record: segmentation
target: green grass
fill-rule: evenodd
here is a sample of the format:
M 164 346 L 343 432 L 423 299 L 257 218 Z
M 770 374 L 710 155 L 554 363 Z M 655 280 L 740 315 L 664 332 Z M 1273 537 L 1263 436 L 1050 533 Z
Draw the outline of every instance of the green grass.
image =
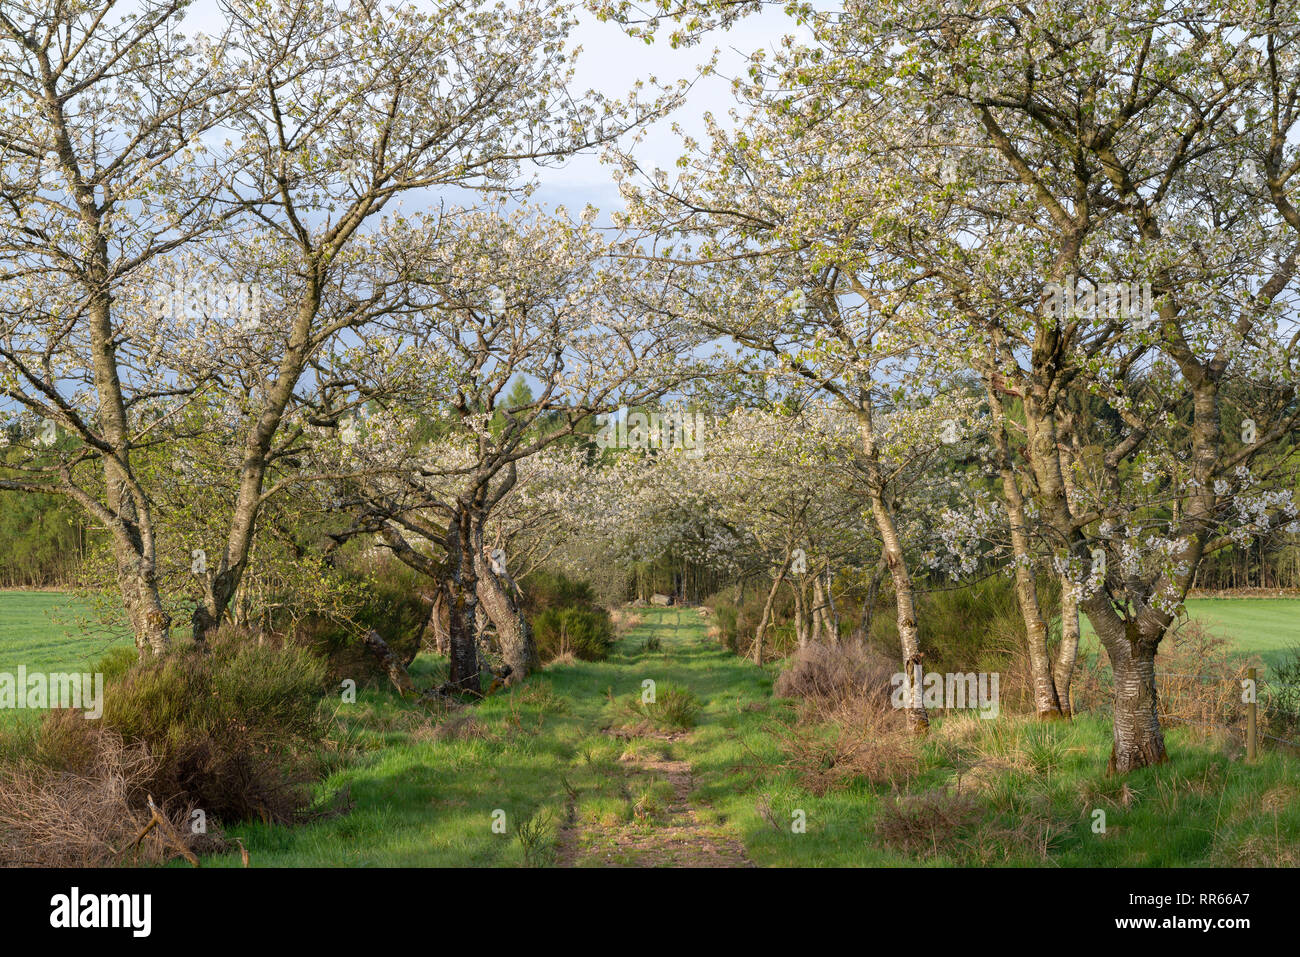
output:
M 650 608 L 641 624 L 620 637 L 607 661 L 552 666 L 522 684 L 450 715 L 396 697 L 385 687 L 362 689 L 356 703 L 326 702 L 338 726 L 319 758 L 328 771 L 316 789 L 317 820 L 290 827 L 247 823 L 225 828 L 247 846 L 254 866 L 517 866 L 555 863 L 558 828 L 568 818 L 590 829 L 660 826 L 672 793 L 661 780 L 632 779 L 622 758 L 635 756 L 691 762 L 698 818 L 714 833 L 740 842 L 753 862 L 766 866 L 1002 866 L 1177 866 L 1300 863 L 1300 759 L 1266 748 L 1256 765 L 1246 765 L 1233 745 L 1181 727 L 1165 731 L 1171 763 L 1116 779 L 1105 775 L 1111 728 L 1103 717 L 1044 724 L 1006 712 L 998 720 L 936 715 L 930 737 L 917 748 L 917 776 L 901 785 L 902 807 L 919 820 L 920 843 L 904 847 L 882 823 L 896 819 L 890 787 L 858 780 L 822 795 L 811 793 L 788 763 L 778 731 L 795 720 L 791 706 L 770 696 L 775 668 L 759 668 L 717 646 L 693 609 Z M 56 636 L 42 613 L 61 598 L 38 593 L 3 594 L 0 669 L 22 663 L 70 668 L 103 652 L 83 639 Z M 623 739 L 603 732 L 628 726 L 646 678 L 698 702 L 692 729 L 664 738 L 649 734 Z M 440 681 L 446 664 L 421 656 L 412 670 L 422 687 Z M 927 825 L 928 804 L 956 809 L 954 825 Z M 236 852 L 209 858 L 204 866 L 241 866 Z M 1106 812 L 1106 833 L 1093 832 L 1095 810 Z M 806 822 L 805 834 L 791 830 L 796 810 Z M 504 833 L 493 829 L 497 811 L 504 812 Z
M 909 794 L 952 793 L 960 774 L 968 781 L 980 762 L 1002 767 L 973 789 L 976 811 L 969 822 L 917 852 L 887 845 L 876 831 L 891 789 L 861 782 L 821 796 L 810 793 L 786 767 L 774 723 L 794 720 L 788 706 L 771 699 L 771 670 L 756 667 L 709 642 L 693 609 L 647 609 L 644 622 L 618 641 L 608 661 L 551 667 L 512 693 L 501 693 L 469 710 L 473 723 L 469 732 L 438 741 L 430 731 L 439 720 L 381 690 L 370 690 L 339 710 L 343 738 L 357 748 L 319 789 L 322 807 L 346 789 L 355 805 L 349 813 L 296 827 L 244 825 L 233 828 L 259 866 L 337 865 L 506 866 L 553 863 L 558 825 L 571 805 L 576 823 L 595 828 L 628 825 L 638 807 L 645 827 L 653 827 L 668 797 L 661 784 L 631 789 L 619 759 L 626 754 L 692 762 L 700 818 L 720 835 L 740 840 L 754 863 L 769 866 L 1045 865 L 1158 866 L 1295 862 L 1300 842 L 1300 762 L 1270 751 L 1248 766 L 1219 744 L 1179 728 L 1166 732 L 1172 763 L 1116 779 L 1104 775 L 1111 735 L 1108 722 L 1096 718 L 1046 725 L 1007 714 L 995 721 L 937 716 L 931 737 L 920 747 L 919 775 L 905 787 Z M 694 730 L 685 739 L 613 738 L 601 729 L 626 723 L 628 698 L 639 694 L 645 678 L 694 694 L 701 706 Z M 416 662 L 423 681 L 433 681 L 440 663 Z M 1106 811 L 1106 834 L 1093 833 L 1094 809 Z M 493 833 L 493 813 L 505 811 L 506 833 Z M 793 833 L 794 811 L 803 811 L 807 833 Z M 239 856 L 230 853 L 210 863 L 238 867 Z M 646 653 L 645 640 L 658 637 L 662 651 Z
M 1300 599 L 1292 598 L 1197 598 L 1187 600 L 1185 604 L 1190 618 L 1230 640 L 1234 649 L 1246 655 L 1259 655 L 1266 665 L 1275 665 L 1292 649 L 1300 645 Z M 1094 651 L 1097 647 L 1095 634 L 1084 617 L 1082 623 L 1082 638 Z
M 97 662 L 112 647 L 131 644 L 129 632 L 108 633 L 94 621 L 90 607 L 68 593 L 48 591 L 0 591 L 0 672 L 14 673 L 19 665 L 25 665 L 28 671 L 85 671 Z
M 682 626 L 676 627 L 677 610 L 652 611 L 647 623 L 618 642 L 607 661 L 551 666 L 514 691 L 500 692 L 466 711 L 474 726 L 460 738 L 451 734 L 448 723 L 464 716 L 431 714 L 380 689 L 363 690 L 355 704 L 339 704 L 340 738 L 354 751 L 320 788 L 320 807 L 326 807 L 345 791 L 355 803 L 350 813 L 291 828 L 253 824 L 231 828 L 261 866 L 509 866 L 530 863 L 520 825 L 542 824 L 550 853 L 572 789 L 576 790 L 575 813 L 582 819 L 627 820 L 640 795 L 625 795 L 618 757 L 630 747 L 664 748 L 690 756 L 694 749 L 655 740 L 627 742 L 603 733 L 602 728 L 626 722 L 626 700 L 641 694 L 643 679 L 653 679 L 659 688 L 689 689 L 704 705 L 697 719 L 708 738 L 729 734 L 741 719 L 737 706 L 767 697 L 771 682 L 767 673 L 703 640 L 703 629 L 694 611 L 681 611 Z M 442 663 L 421 658 L 413 670 L 420 685 L 433 684 Z M 651 634 L 661 637 L 663 651 L 645 654 L 640 647 Z M 493 832 L 494 811 L 505 811 L 506 833 Z M 238 853 L 212 862 L 238 867 Z M 440 721 L 449 740 L 435 740 L 433 730 Z
M 25 666 L 28 672 L 90 672 L 112 647 L 132 645 L 128 632 L 108 633 L 94 621 L 91 608 L 68 593 L 40 591 L 0 591 L 0 672 L 16 675 L 19 666 Z M 0 724 L 37 720 L 41 712 L 22 709 L 0 709 Z

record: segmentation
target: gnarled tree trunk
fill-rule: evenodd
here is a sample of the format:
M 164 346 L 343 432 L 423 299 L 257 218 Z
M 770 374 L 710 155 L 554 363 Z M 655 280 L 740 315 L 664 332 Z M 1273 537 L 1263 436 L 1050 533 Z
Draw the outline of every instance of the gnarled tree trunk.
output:
M 1108 763 L 1109 773 L 1122 773 L 1168 760 L 1158 716 L 1158 702 L 1155 678 L 1155 661 L 1156 643 L 1139 637 L 1136 625 L 1130 624 L 1123 636 L 1111 634 L 1101 637 L 1113 669 L 1115 691 L 1112 754 Z
M 531 629 L 513 594 L 513 582 L 504 568 L 500 577 L 493 569 L 483 550 L 481 526 L 475 532 L 476 543 L 473 552 L 476 569 L 477 595 L 481 606 L 496 628 L 500 650 L 505 663 L 511 667 L 510 682 L 521 680 L 538 667 L 539 663 Z

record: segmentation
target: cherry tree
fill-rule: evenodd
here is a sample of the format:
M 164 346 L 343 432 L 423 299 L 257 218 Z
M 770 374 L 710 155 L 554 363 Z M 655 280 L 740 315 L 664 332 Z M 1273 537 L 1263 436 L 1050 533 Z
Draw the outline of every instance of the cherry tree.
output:
M 15 419 L 13 441 L 29 453 L 9 465 L 20 477 L 0 480 L 0 490 L 63 494 L 109 534 L 116 577 L 140 654 L 160 653 L 168 643 L 170 622 L 158 589 L 157 532 L 149 494 L 135 471 L 135 449 L 155 439 L 143 435 L 137 414 L 143 405 L 166 401 L 182 406 L 200 387 L 150 365 L 149 357 L 169 353 L 175 343 L 164 334 L 147 340 L 125 319 L 123 298 L 156 259 L 219 227 L 230 215 L 214 203 L 221 179 L 203 141 L 240 103 L 248 91 L 212 67 L 231 52 L 228 36 L 202 46 L 185 42 L 178 29 L 185 3 L 144 0 L 132 14 L 81 3 L 6 4 L 0 15 L 0 183 L 0 397 L 0 415 Z
M 525 207 L 514 211 L 466 210 L 448 228 L 435 217 L 414 217 L 393 225 L 387 236 L 390 252 L 411 284 L 413 307 L 378 320 L 365 344 L 350 351 L 331 371 L 335 378 L 350 377 L 376 410 L 357 427 L 365 442 L 340 431 L 339 442 L 352 460 L 382 467 L 384 475 L 358 484 L 365 502 L 359 528 L 376 530 L 399 558 L 439 582 L 450 610 L 451 684 L 466 690 L 477 690 L 480 670 L 474 639 L 479 603 L 496 626 L 503 658 L 519 678 L 537 664 L 530 633 L 502 570 L 492 568 L 487 522 L 518 485 L 521 463 L 576 434 L 596 414 L 652 400 L 699 374 L 704 362 L 692 354 L 702 337 L 689 323 L 672 317 L 681 311 L 672 270 L 602 239 L 590 209 L 578 220 Z M 534 385 L 525 395 L 509 388 L 521 379 Z
M 1012 524 L 1040 527 L 1058 569 L 1079 585 L 1079 603 L 1106 648 L 1116 675 L 1115 731 L 1111 767 L 1119 772 L 1166 759 L 1155 698 L 1154 659 L 1207 552 L 1292 518 L 1290 496 L 1249 469 L 1263 450 L 1294 431 L 1293 385 L 1292 338 L 1277 312 L 1294 294 L 1295 237 L 1272 227 L 1280 216 L 1273 198 L 1238 181 L 1241 133 L 1230 120 L 1251 86 L 1259 33 L 1224 5 L 1135 4 L 1117 12 L 1039 8 L 900 11 L 864 2 L 825 29 L 827 69 L 812 81 L 824 89 L 853 82 L 916 116 L 930 109 L 943 133 L 917 163 L 953 170 L 953 242 L 918 248 L 918 260 L 938 277 L 936 297 L 967 318 L 975 351 L 985 353 L 990 402 L 1012 395 L 1025 431 L 1007 500 L 1024 491 L 1034 502 Z M 1237 390 L 1255 430 L 1233 429 L 1222 399 L 1233 381 L 1250 377 L 1265 388 Z M 1079 417 L 1078 394 L 1103 400 L 1106 416 Z

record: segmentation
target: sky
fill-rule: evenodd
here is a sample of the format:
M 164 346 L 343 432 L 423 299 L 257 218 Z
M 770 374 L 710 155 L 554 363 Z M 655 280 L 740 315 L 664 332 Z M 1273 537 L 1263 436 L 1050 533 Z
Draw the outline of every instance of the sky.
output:
M 698 78 L 680 109 L 654 126 L 637 147 L 642 166 L 670 168 L 681 152 L 679 137 L 670 130 L 674 120 L 689 134 L 704 137 L 703 115 L 711 113 L 722 122 L 734 105 L 730 78 L 744 72 L 745 58 L 759 48 L 776 49 L 782 36 L 794 30 L 794 24 L 780 9 L 769 9 L 735 23 L 730 30 L 712 32 L 697 46 L 675 50 L 667 43 L 668 28 L 661 30 L 662 37 L 653 46 L 626 35 L 616 24 L 599 22 L 585 12 L 574 38 L 582 47 L 575 84 L 580 89 L 593 88 L 612 96 L 623 94 L 638 79 L 653 75 L 663 82 L 698 76 L 699 66 L 708 60 L 715 49 L 719 51 L 718 74 Z M 610 172 L 590 155 L 575 157 L 563 167 L 542 172 L 543 198 L 576 207 L 588 202 L 605 211 L 621 204 Z

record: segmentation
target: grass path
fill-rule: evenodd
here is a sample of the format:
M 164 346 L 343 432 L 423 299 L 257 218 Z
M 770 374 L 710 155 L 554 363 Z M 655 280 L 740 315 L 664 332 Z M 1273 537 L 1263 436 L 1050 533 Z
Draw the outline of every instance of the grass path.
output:
M 520 686 L 450 714 L 431 712 L 382 688 L 362 689 L 355 703 L 337 705 L 337 754 L 326 756 L 334 765 L 317 792 L 317 821 L 290 827 L 252 823 L 227 828 L 249 848 L 253 866 L 491 866 L 744 864 L 744 828 L 720 805 L 751 780 L 750 750 L 767 739 L 758 725 L 770 703 L 771 675 L 706 639 L 706 627 L 695 609 L 643 609 L 644 620 L 621 637 L 607 661 L 551 665 Z M 646 680 L 654 681 L 661 697 L 686 689 L 700 704 L 696 726 L 685 734 L 627 733 Z M 412 670 L 419 685 L 437 684 L 443 663 L 420 658 Z M 205 861 L 214 866 L 242 866 L 237 852 Z
M 1300 865 L 1300 762 L 1270 751 L 1248 766 L 1227 745 L 1179 727 L 1166 730 L 1172 762 L 1118 779 L 1104 775 L 1111 728 L 1103 717 L 1047 724 L 1008 714 L 998 721 L 936 715 L 930 738 L 918 747 L 915 775 L 899 788 L 858 779 L 839 788 L 814 791 L 783 750 L 781 730 L 794 718 L 789 705 L 771 697 L 772 673 L 718 647 L 695 609 L 651 608 L 619 641 L 607 661 L 551 665 L 522 685 L 451 713 L 431 712 L 382 688 L 364 689 L 356 703 L 338 705 L 331 769 L 317 789 L 317 820 L 291 827 L 247 823 L 225 829 L 244 841 L 254 866 L 911 866 L 1083 866 Z M 654 681 L 658 702 L 694 698 L 700 709 L 690 729 L 650 728 L 640 701 L 646 681 Z M 441 681 L 444 663 L 418 659 L 414 671 L 421 686 Z M 834 737 L 804 727 L 801 738 L 825 748 L 822 766 L 834 756 Z M 234 852 L 205 860 L 208 866 L 242 866 Z M 1098 810 L 1105 812 L 1105 832 L 1094 830 Z
M 630 744 L 618 758 L 619 769 L 594 787 L 594 800 L 584 803 L 582 791 L 571 789 L 557 846 L 557 861 L 561 866 L 684 867 L 753 867 L 740 843 L 721 825 L 708 823 L 701 812 L 708 812 L 695 788 L 691 762 L 670 755 L 691 754 L 694 731 L 657 731 L 644 729 L 639 734 L 611 729 L 605 732 Z M 628 667 L 655 670 L 649 656 L 659 654 L 665 662 L 701 651 L 703 629 L 693 608 L 658 612 L 631 631 L 626 641 L 635 650 L 638 640 L 658 639 L 659 651 L 625 651 Z M 619 814 L 605 814 L 601 794 L 612 785 L 631 808 L 630 820 Z M 705 672 L 684 668 L 677 689 L 696 693 L 694 677 Z M 645 742 L 663 742 L 662 751 L 646 753 Z M 702 701 L 706 712 L 710 702 Z

